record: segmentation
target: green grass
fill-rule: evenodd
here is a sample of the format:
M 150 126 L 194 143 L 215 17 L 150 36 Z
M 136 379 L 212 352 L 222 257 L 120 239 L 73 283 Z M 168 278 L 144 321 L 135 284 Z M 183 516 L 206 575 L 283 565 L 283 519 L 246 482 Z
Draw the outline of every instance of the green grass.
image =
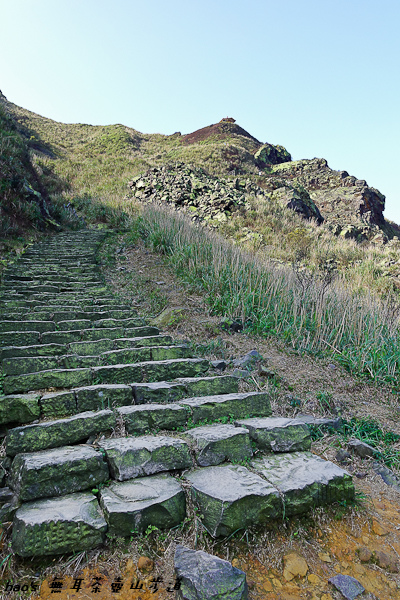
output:
M 399 379 L 400 344 L 397 322 L 388 305 L 373 298 L 349 292 L 341 282 L 332 282 L 327 285 L 324 273 L 316 273 L 305 284 L 291 268 L 278 268 L 267 260 L 239 248 L 227 240 L 204 229 L 194 227 L 187 219 L 157 207 L 146 207 L 142 215 L 134 221 L 131 232 L 126 239 L 127 244 L 134 244 L 139 237 L 154 250 L 168 257 L 168 261 L 182 279 L 203 292 L 212 314 L 227 316 L 247 324 L 248 330 L 266 337 L 271 336 L 279 338 L 298 351 L 321 356 L 332 356 L 352 373 L 374 381 L 389 383 L 395 390 L 400 390 Z

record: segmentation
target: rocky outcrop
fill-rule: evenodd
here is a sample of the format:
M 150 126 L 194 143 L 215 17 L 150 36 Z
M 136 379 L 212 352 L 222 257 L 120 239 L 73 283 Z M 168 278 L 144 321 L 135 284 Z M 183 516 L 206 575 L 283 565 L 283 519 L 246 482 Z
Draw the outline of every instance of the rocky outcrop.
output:
M 282 183 L 278 189 L 269 194 L 248 179 L 239 178 L 225 179 L 215 177 L 209 174 L 203 169 L 187 165 L 183 163 L 177 163 L 158 168 L 153 168 L 129 182 L 132 195 L 142 202 L 153 202 L 171 205 L 192 215 L 194 220 L 203 220 L 216 227 L 239 209 L 248 207 L 246 196 L 257 196 L 264 197 L 267 202 L 272 194 L 281 203 L 287 207 L 293 209 L 307 219 L 314 218 L 320 223 L 323 221 L 320 212 L 306 191 L 297 189 L 289 183 Z
M 275 146 L 266 142 L 255 154 L 254 157 L 258 166 L 262 168 L 270 164 L 278 164 L 286 162 L 291 161 L 291 155 L 284 147 L 279 145 Z
M 315 158 L 311 160 L 302 160 L 273 165 L 264 174 L 266 190 L 275 193 L 279 192 L 288 185 L 305 191 L 318 208 L 322 216 L 335 234 L 345 237 L 356 237 L 365 238 L 378 231 L 385 223 L 383 212 L 385 205 L 385 196 L 374 188 L 368 186 L 365 180 L 360 180 L 344 171 L 336 171 L 331 169 L 325 159 Z

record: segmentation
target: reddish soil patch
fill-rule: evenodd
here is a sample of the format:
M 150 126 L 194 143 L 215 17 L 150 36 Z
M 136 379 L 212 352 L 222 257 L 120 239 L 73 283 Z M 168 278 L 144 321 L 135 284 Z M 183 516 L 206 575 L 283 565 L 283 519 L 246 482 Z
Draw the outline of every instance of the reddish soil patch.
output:
M 182 137 L 183 143 L 188 144 L 198 143 L 212 137 L 221 140 L 226 138 L 231 135 L 240 135 L 252 139 L 253 141 L 261 146 L 261 142 L 252 136 L 245 130 L 239 126 L 232 123 L 224 122 L 213 124 L 186 135 Z

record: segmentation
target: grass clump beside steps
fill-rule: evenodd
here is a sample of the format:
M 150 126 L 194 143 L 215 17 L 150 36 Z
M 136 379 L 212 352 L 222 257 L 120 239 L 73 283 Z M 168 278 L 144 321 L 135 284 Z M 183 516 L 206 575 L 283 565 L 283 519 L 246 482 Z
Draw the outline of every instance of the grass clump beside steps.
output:
M 168 261 L 180 277 L 203 292 L 212 314 L 222 315 L 241 320 L 249 330 L 260 335 L 278 337 L 301 353 L 332 356 L 353 374 L 364 376 L 377 382 L 385 382 L 400 391 L 398 378 L 400 354 L 400 341 L 397 320 L 389 304 L 374 297 L 350 293 L 340 281 L 327 280 L 323 270 L 304 285 L 304 279 L 292 267 L 274 264 L 266 257 L 243 250 L 230 241 L 204 228 L 194 226 L 189 219 L 181 215 L 153 205 L 145 207 L 140 216 L 133 216 L 131 230 L 126 239 L 127 244 L 133 244 L 140 238 L 152 249 L 168 257 Z

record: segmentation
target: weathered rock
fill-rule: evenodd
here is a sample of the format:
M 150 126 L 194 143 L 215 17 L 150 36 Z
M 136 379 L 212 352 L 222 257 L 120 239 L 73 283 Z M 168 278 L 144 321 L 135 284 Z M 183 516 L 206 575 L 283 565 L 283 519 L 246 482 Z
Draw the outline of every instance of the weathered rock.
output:
M 256 415 L 269 416 L 271 411 L 268 393 L 258 392 L 252 392 L 248 393 L 228 394 L 183 399 L 179 404 L 190 409 L 191 417 L 194 423 L 213 421 L 224 418 L 244 418 Z
M 346 599 L 347 600 L 353 600 L 365 591 L 364 587 L 354 578 L 348 575 L 338 574 L 328 580 L 335 588 L 339 590 Z
M 145 404 L 143 405 L 117 408 L 117 411 L 122 418 L 128 433 L 135 434 L 154 433 L 161 429 L 174 430 L 180 427 L 185 427 L 187 423 L 188 413 L 184 406 L 173 404 L 166 405 L 154 404 Z
M 244 461 L 252 457 L 253 454 L 248 430 L 242 427 L 236 427 L 232 425 L 220 425 L 203 426 L 185 432 L 195 441 L 195 452 L 197 463 L 201 466 L 206 466 L 217 465 L 227 460 L 234 462 Z
M 283 557 L 284 566 L 283 575 L 286 581 L 290 581 L 296 577 L 304 577 L 307 573 L 308 569 L 308 565 L 305 559 L 301 556 L 293 552 Z
M 77 410 L 77 406 L 74 392 L 66 392 L 56 392 L 43 395 L 40 399 L 40 406 L 43 417 L 60 417 L 74 414 L 77 412 L 84 412 L 80 410 Z
M 278 417 L 272 417 L 268 418 L 255 418 L 238 420 L 234 425 L 247 428 L 250 436 L 260 449 L 275 452 L 289 452 L 309 450 L 311 446 L 311 438 L 308 426 L 294 419 L 290 419 Z
M 40 417 L 40 408 L 39 404 L 40 394 L 28 394 L 26 395 L 13 395 L 2 397 L 0 403 L 0 425 L 16 422 L 17 423 L 29 423 Z
M 122 482 L 114 483 L 100 491 L 100 502 L 109 526 L 109 534 L 119 536 L 127 536 L 133 533 L 144 533 L 149 525 L 164 529 L 171 528 L 181 523 L 185 517 L 186 509 L 184 492 L 177 481 L 168 474 L 161 474 Z
M 384 482 L 392 487 L 396 490 L 400 492 L 400 479 L 394 472 L 384 465 L 378 462 L 374 462 L 372 466 L 375 472 L 380 475 Z
M 268 457 L 257 458 L 251 461 L 251 466 L 276 487 L 283 497 L 286 515 L 300 514 L 307 511 L 314 506 L 319 506 L 345 499 L 352 499 L 354 495 L 354 487 L 351 476 L 334 464 L 308 452 L 298 452 L 290 454 L 276 455 Z
M 182 583 L 176 597 L 182 600 L 215 600 L 219 599 L 240 600 L 248 600 L 248 590 L 245 573 L 234 567 L 227 561 L 201 551 L 195 551 L 177 544 L 174 560 L 176 577 Z
M 133 405 L 133 394 L 130 386 L 122 384 L 99 384 L 80 388 L 74 390 L 77 406 L 77 411 L 80 412 L 110 408 L 117 406 Z
M 198 469 L 185 476 L 192 483 L 191 492 L 193 500 L 203 516 L 202 522 L 209 533 L 214 537 L 227 536 L 235 531 L 251 525 L 261 524 L 280 515 L 282 510 L 282 504 L 277 489 L 260 477 L 242 466 L 218 466 Z
M 113 438 L 100 443 L 100 447 L 104 449 L 112 477 L 119 481 L 153 474 L 164 471 L 188 468 L 192 466 L 192 461 L 187 444 L 182 440 L 165 436 L 143 436 L 131 438 Z
M 73 447 L 69 446 L 33 453 L 18 454 L 13 461 L 9 479 L 9 484 L 22 501 L 33 500 L 39 498 L 57 496 L 93 488 L 107 480 L 109 476 L 108 467 L 100 453 L 89 447 Z
M 35 425 L 29 425 L 8 430 L 6 441 L 6 451 L 9 456 L 14 456 L 20 453 L 32 451 L 36 451 L 63 446 L 76 443 L 86 439 L 93 434 L 112 429 L 115 427 L 115 416 L 111 410 L 104 410 L 96 413 L 90 411 L 78 414 L 68 418 L 45 422 Z
M 88 550 L 102 543 L 107 529 L 107 524 L 101 512 L 96 498 L 91 493 L 77 493 L 56 498 L 28 502 L 18 509 L 14 517 L 12 537 L 12 547 L 14 552 L 23 557 L 59 554 Z
M 360 440 L 356 439 L 351 439 L 348 444 L 348 448 L 354 451 L 359 457 L 364 458 L 373 456 L 377 452 L 375 448 L 364 442 Z

